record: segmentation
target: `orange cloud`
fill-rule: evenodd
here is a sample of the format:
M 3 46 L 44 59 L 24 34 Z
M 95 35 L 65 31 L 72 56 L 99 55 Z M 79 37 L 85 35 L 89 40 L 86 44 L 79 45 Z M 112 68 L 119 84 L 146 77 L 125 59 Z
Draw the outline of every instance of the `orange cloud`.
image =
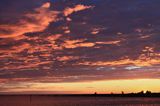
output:
M 45 8 L 50 8 L 51 5 L 50 2 L 48 2 L 44 4 L 40 7 Z
M 4 83 L 8 81 L 8 79 L 0 78 L 0 83 Z
M 23 43 L 23 44 L 16 46 L 11 47 L 13 48 L 7 49 L 0 49 L 0 53 L 4 55 L 1 55 L 0 58 L 2 57 L 6 57 L 11 56 L 17 53 L 19 53 L 25 50 L 25 49 L 29 49 L 30 48 L 30 44 L 26 43 Z
M 96 44 L 106 44 L 110 45 L 115 44 L 116 45 L 117 43 L 117 45 L 122 41 L 118 40 L 117 41 L 113 41 L 103 42 L 96 42 Z
M 96 66 L 113 66 L 128 65 L 132 65 L 130 64 L 137 66 L 150 66 L 155 65 L 160 63 L 160 60 L 155 59 L 147 60 L 149 59 L 145 60 L 137 59 L 138 60 L 125 59 L 121 59 L 123 60 L 111 61 L 100 61 L 96 62 L 92 63 L 94 62 L 89 62 L 79 63 L 79 65 L 83 65 Z
M 25 69 L 29 69 L 38 68 L 36 67 L 40 66 L 52 63 L 52 61 L 48 61 L 40 62 L 36 61 L 38 62 L 27 63 L 29 62 L 23 63 L 23 65 L 19 65 L 17 66 L 13 64 L 10 65 L 10 64 L 2 68 L 4 70 L 11 70 L 12 69 L 20 71 L 20 70 Z
M 76 12 L 84 10 L 91 8 L 93 7 L 91 6 L 85 6 L 80 4 L 78 5 L 74 6 L 76 7 L 71 8 L 67 8 L 63 11 L 64 15 L 64 16 L 68 16 L 73 13 Z
M 64 56 L 56 58 L 60 61 L 67 61 L 74 60 L 80 58 L 77 56 Z
M 93 35 L 97 35 L 95 34 L 101 33 L 99 32 L 107 29 L 108 28 L 102 27 L 96 27 L 98 28 L 93 28 L 91 31 L 92 36 Z
M 160 64 L 160 53 L 155 53 L 152 47 L 146 47 L 141 51 L 144 53 L 140 54 L 140 55 L 137 59 L 133 59 L 135 60 L 129 58 L 125 58 L 120 60 L 112 61 L 103 61 L 91 62 L 87 62 L 89 61 L 85 62 L 79 63 L 79 65 L 83 65 L 94 66 L 113 66 L 128 65 L 143 66 L 150 66 Z
M 67 49 L 72 48 L 85 47 L 91 47 L 95 46 L 95 44 L 90 42 L 83 42 L 86 40 L 82 39 L 80 40 L 66 40 L 64 44 L 63 45 L 64 48 L 69 48 Z
M 0 34 L 0 38 L 18 38 L 16 37 L 21 36 L 26 33 L 35 32 L 40 32 L 44 30 L 48 27 L 51 22 L 54 22 L 59 20 L 58 15 L 60 14 L 64 14 L 64 16 L 67 16 L 75 12 L 76 12 L 87 9 L 92 7 L 93 6 L 76 5 L 75 7 L 71 8 L 67 7 L 64 11 L 60 12 L 51 10 L 50 9 L 51 4 L 48 2 L 46 3 L 44 3 L 41 7 L 34 9 L 34 12 L 25 14 L 24 16 L 25 17 L 21 19 L 15 24 L 4 24 L 0 25 L 0 30 L 1 30 Z M 66 30 L 65 33 L 70 33 L 70 30 Z M 68 17 L 67 19 L 69 19 Z
M 24 15 L 25 17 L 25 19 L 21 19 L 17 24 L 12 25 L 10 24 L 0 25 L 0 30 L 5 31 L 0 33 L 0 38 L 5 38 L 16 37 L 22 35 L 26 33 L 33 32 L 39 32 L 45 30 L 51 22 L 57 21 L 57 15 L 60 13 L 56 11 L 49 10 L 50 6 L 50 3 L 48 2 L 44 4 L 40 7 L 35 9 L 33 13 L 29 13 Z M 28 21 L 31 20 L 33 21 Z
M 67 25 L 66 27 L 62 27 L 62 30 L 64 30 L 64 34 L 69 34 L 71 31 L 69 27 Z
M 94 28 L 93 30 L 92 28 L 91 34 L 93 34 L 94 35 L 99 33 L 102 29 L 98 28 Z
M 51 62 L 50 60 L 49 62 L 50 57 L 52 54 L 51 52 L 54 50 L 61 50 L 62 48 L 63 47 L 59 47 L 56 43 L 56 39 L 57 40 L 63 35 L 59 34 L 54 34 L 56 35 L 51 35 L 44 38 L 38 37 L 27 37 L 25 38 L 29 41 L 33 41 L 35 42 L 34 44 L 27 42 L 22 43 L 9 47 L 11 48 L 5 49 L 6 48 L 0 49 L 0 60 L 2 61 L 8 58 L 14 59 L 14 61 L 7 62 L 1 63 L 5 65 L 1 66 L 1 69 L 8 70 L 14 70 L 16 69 L 20 71 L 20 70 L 27 69 L 33 69 L 37 68 L 41 65 L 47 65 L 46 67 L 48 68 Z M 44 58 L 42 61 L 38 56 L 40 56 Z M 38 42 L 46 42 L 45 44 L 41 44 Z M 27 55 L 23 55 L 24 52 Z M 34 55 L 37 54 L 38 52 L 38 55 Z

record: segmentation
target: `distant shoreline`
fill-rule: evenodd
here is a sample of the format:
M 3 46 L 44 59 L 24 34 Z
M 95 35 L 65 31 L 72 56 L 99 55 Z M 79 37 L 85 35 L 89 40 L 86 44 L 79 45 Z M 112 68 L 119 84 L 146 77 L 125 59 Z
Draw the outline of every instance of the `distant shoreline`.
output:
M 65 97 L 77 97 L 81 96 L 88 97 L 160 97 L 160 93 L 156 93 L 146 94 L 139 94 L 129 93 L 127 94 L 0 94 L 0 96 L 57 96 L 62 97 L 60 96 Z

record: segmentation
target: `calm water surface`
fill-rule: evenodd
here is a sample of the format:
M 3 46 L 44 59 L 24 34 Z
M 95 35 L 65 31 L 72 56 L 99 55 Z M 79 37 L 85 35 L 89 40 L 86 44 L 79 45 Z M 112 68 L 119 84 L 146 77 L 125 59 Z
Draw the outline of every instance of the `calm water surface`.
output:
M 127 97 L 123 98 L 117 97 L 83 97 L 85 96 L 77 97 L 64 97 L 46 96 L 32 96 L 30 99 L 30 96 L 0 96 L 0 106 L 160 106 L 160 98 L 141 98 L 143 97 L 137 98 L 131 98 Z

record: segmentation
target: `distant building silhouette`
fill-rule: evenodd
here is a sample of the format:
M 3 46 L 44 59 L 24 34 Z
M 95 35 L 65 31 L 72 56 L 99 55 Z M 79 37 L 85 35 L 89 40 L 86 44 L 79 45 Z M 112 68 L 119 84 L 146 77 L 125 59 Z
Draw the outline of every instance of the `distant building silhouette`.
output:
M 122 91 L 121 93 L 123 96 L 124 92 L 124 91 Z
M 97 95 L 97 92 L 93 93 L 96 95 Z
M 112 91 L 111 94 L 114 94 Z

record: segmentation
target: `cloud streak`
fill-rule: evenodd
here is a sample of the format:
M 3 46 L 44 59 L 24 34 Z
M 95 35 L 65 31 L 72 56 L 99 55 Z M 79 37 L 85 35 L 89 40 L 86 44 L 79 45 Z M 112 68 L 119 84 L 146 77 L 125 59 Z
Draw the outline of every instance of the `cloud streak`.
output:
M 38 32 L 42 31 L 46 29 L 50 23 L 58 20 L 57 17 L 58 13 L 59 14 L 57 11 L 53 11 L 49 9 L 51 4 L 48 2 L 44 4 L 40 7 L 35 9 L 33 13 L 29 13 L 25 14 L 23 19 L 22 19 L 17 23 L 13 25 L 6 25 L 8 24 L 4 25 L 0 25 L 0 38 L 11 38 L 23 35 L 23 34 L 31 32 Z
M 64 15 L 64 16 L 68 16 L 72 14 L 73 13 L 84 10 L 89 9 L 94 7 L 90 6 L 87 6 L 79 4 L 80 5 L 77 5 L 72 8 L 69 7 L 67 8 L 63 11 Z

